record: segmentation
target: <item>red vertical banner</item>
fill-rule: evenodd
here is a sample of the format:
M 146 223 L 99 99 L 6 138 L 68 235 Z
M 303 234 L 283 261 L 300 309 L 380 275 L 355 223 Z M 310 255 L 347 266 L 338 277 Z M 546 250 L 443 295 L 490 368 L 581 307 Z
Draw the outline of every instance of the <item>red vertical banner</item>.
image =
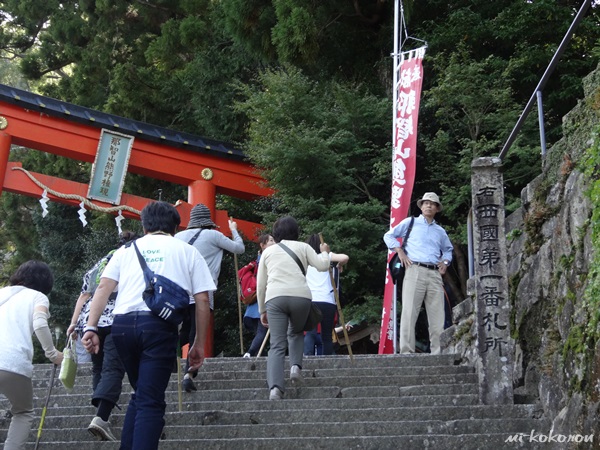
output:
M 394 107 L 394 134 L 393 138 L 394 148 L 392 164 L 392 180 L 390 222 L 390 228 L 397 226 L 409 213 L 415 174 L 418 114 L 422 84 L 422 61 L 425 54 L 425 47 L 403 53 L 399 68 L 396 103 Z M 386 264 L 386 276 L 379 347 L 378 354 L 388 354 L 394 352 L 394 297 L 394 285 Z M 393 256 L 392 252 L 388 252 L 387 262 Z

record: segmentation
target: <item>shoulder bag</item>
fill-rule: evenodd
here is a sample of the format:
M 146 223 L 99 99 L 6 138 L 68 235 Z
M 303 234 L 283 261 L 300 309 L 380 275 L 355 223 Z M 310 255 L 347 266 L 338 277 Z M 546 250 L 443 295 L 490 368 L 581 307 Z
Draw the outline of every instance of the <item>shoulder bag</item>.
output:
M 143 299 L 152 312 L 166 321 L 173 324 L 178 325 L 182 322 L 190 302 L 190 297 L 186 290 L 185 290 L 176 283 L 165 277 L 155 273 L 149 269 L 144 258 L 139 251 L 135 242 L 133 244 L 146 281 L 146 287 L 142 295 Z
M 395 252 L 391 259 L 389 263 L 389 268 L 390 274 L 394 284 L 401 286 L 402 285 L 405 273 L 405 267 L 401 263 L 397 252 Z M 413 216 L 411 219 L 407 232 L 406 236 L 403 240 L 401 247 L 404 251 L 404 249 L 413 227 L 415 217 Z
M 311 301 L 311 305 L 308 317 L 306 322 L 303 328 L 304 331 L 309 331 L 315 329 L 322 319 L 322 312 L 315 303 Z M 298 265 L 303 275 L 306 276 L 306 272 L 301 262 L 296 254 L 288 247 L 284 244 L 280 242 L 278 245 L 291 256 Z

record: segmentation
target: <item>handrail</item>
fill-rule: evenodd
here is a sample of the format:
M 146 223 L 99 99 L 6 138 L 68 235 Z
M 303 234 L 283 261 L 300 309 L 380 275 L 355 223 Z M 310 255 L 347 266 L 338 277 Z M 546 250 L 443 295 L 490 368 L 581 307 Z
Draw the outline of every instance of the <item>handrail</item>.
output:
M 510 134 L 499 155 L 499 159 L 503 160 L 514 141 L 524 122 L 532 108 L 537 96 L 537 91 L 542 91 L 565 49 L 574 33 L 575 29 L 580 23 L 591 4 L 591 0 L 584 0 L 582 5 L 549 64 L 540 81 L 535 89 L 526 106 Z

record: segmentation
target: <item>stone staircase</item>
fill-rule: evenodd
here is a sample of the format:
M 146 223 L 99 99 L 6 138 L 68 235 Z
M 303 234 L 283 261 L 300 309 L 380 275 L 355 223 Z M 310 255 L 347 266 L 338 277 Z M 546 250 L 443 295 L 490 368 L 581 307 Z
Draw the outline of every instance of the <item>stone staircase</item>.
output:
M 472 367 L 456 364 L 454 355 L 355 355 L 353 362 L 348 356 L 305 357 L 303 369 L 304 381 L 298 388 L 288 383 L 284 401 L 269 401 L 266 383 L 266 358 L 208 358 L 196 379 L 197 392 L 182 394 L 182 409 L 180 413 L 177 388 L 177 374 L 173 375 L 167 394 L 166 439 L 161 441 L 160 449 L 245 449 L 320 449 L 343 448 L 366 449 L 478 449 L 550 448 L 542 444 L 529 442 L 530 433 L 548 433 L 549 423 L 541 418 L 541 411 L 534 405 L 483 406 L 478 403 L 477 375 Z M 79 366 L 75 390 L 69 395 L 57 379 L 54 385 L 39 449 L 118 449 L 119 443 L 99 442 L 86 431 L 95 410 L 90 404 L 91 366 L 86 364 Z M 34 393 L 37 417 L 41 416 L 52 369 L 50 365 L 37 365 L 34 376 Z M 6 399 L 0 398 L 0 441 L 4 442 L 9 421 L 5 416 L 8 405 Z M 115 409 L 111 421 L 114 434 L 119 437 L 125 411 Z M 130 388 L 126 381 L 120 404 L 126 409 Z M 28 448 L 33 449 L 38 425 L 36 420 Z M 506 440 L 516 436 L 516 443 Z

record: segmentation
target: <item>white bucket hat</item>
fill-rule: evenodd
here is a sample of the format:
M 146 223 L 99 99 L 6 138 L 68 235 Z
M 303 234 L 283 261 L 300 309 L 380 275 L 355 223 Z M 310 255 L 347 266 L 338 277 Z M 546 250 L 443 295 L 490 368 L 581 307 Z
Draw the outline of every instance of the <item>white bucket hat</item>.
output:
M 433 192 L 428 192 L 423 195 L 423 198 L 417 201 L 417 205 L 420 209 L 421 208 L 422 202 L 427 200 L 433 202 L 437 204 L 439 208 L 439 211 L 442 211 L 443 208 L 441 203 L 437 194 Z

